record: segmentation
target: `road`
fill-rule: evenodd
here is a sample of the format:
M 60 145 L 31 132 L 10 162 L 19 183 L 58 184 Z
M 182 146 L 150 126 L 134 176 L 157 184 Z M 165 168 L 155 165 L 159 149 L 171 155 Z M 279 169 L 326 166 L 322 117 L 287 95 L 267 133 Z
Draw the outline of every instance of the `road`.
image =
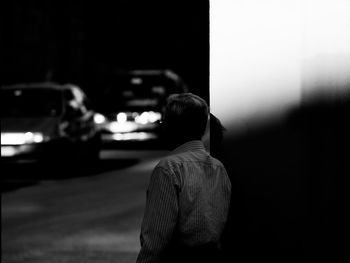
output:
M 66 167 L 45 167 L 25 164 L 16 175 L 19 179 L 7 174 L 8 181 L 25 181 L 26 185 L 16 189 L 2 189 L 1 201 L 2 239 L 2 263 L 21 262 L 33 262 L 37 263 L 58 262 L 95 262 L 104 263 L 117 262 L 122 263 L 135 262 L 140 247 L 139 242 L 140 225 L 142 220 L 145 203 L 145 194 L 150 174 L 153 168 L 166 151 L 121 151 L 110 150 L 101 152 L 101 161 L 92 169 L 83 171 Z

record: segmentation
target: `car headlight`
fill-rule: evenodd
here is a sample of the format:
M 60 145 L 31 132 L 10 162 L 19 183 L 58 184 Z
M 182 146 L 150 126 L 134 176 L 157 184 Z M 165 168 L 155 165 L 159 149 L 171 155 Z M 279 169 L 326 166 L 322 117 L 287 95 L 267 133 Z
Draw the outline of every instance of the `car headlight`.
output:
M 1 133 L 1 144 L 4 145 L 20 145 L 25 144 L 40 143 L 44 141 L 44 136 L 42 133 L 36 132 L 27 132 L 25 133 Z
M 25 138 L 25 143 L 39 143 L 43 142 L 44 138 L 43 134 L 41 133 L 36 133 L 28 132 L 24 134 Z
M 127 114 L 123 112 L 121 112 L 117 114 L 117 122 L 120 123 L 126 123 L 127 121 Z
M 97 124 L 101 124 L 105 122 L 106 121 L 106 117 L 103 115 L 99 113 L 95 113 L 94 116 L 94 122 Z
M 161 120 L 161 113 L 157 112 L 149 111 L 148 112 L 144 112 L 139 115 L 135 117 L 135 122 L 141 124 L 155 123 L 156 122 Z

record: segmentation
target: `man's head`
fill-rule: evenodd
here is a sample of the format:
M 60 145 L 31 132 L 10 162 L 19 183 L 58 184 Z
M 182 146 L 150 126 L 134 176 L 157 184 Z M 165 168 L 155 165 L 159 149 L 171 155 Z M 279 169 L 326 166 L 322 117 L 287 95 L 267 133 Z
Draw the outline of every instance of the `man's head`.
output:
M 184 93 L 180 94 L 176 94 L 172 95 L 167 99 L 167 103 L 164 114 L 164 125 L 166 134 L 171 142 L 173 142 L 171 146 L 176 146 L 191 140 L 200 140 L 204 133 L 206 126 L 208 118 L 209 110 L 207 103 L 203 99 L 198 96 L 191 93 Z

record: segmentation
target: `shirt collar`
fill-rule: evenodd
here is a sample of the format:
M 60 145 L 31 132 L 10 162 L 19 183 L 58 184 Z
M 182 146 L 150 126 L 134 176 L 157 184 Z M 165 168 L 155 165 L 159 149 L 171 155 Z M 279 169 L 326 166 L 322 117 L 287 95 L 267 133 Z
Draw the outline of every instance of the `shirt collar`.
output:
M 181 145 L 175 149 L 170 153 L 171 155 L 180 153 L 184 152 L 193 151 L 200 151 L 204 150 L 205 152 L 205 148 L 203 142 L 200 140 L 191 140 L 193 141 L 189 141 Z

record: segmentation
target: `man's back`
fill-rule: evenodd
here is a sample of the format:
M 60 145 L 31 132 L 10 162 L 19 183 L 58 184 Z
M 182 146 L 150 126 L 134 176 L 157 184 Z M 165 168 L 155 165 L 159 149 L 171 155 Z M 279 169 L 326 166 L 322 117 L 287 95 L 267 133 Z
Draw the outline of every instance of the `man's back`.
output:
M 209 248 L 218 244 L 227 218 L 231 191 L 231 185 L 224 166 L 217 160 L 207 153 L 201 141 L 190 141 L 177 148 L 168 156 L 161 160 L 154 170 L 148 190 L 146 213 L 142 226 L 141 238 L 142 248 L 139 257 L 139 262 L 154 262 L 146 259 L 156 254 L 166 262 L 171 258 L 179 258 L 179 253 L 186 251 L 188 255 L 202 247 Z M 163 190 L 165 194 L 159 194 L 158 188 Z M 203 250 L 197 253 L 202 254 Z
M 158 167 L 168 170 L 173 177 L 178 191 L 179 212 L 178 219 L 178 232 L 181 244 L 187 246 L 194 246 L 211 242 L 218 243 L 226 221 L 230 199 L 230 193 L 231 185 L 224 166 L 217 160 L 209 155 L 205 150 L 201 141 L 191 141 L 174 150 L 173 153 L 159 162 Z

